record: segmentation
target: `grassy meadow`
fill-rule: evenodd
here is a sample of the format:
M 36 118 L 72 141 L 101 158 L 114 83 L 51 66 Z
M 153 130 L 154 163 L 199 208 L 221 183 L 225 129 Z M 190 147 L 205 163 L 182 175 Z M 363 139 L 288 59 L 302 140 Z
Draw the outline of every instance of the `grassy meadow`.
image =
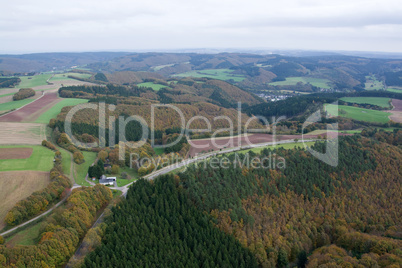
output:
M 0 146 L 0 148 L 32 148 L 33 150 L 32 154 L 29 158 L 25 159 L 0 159 L 0 171 L 21 171 L 25 170 L 40 171 L 50 171 L 53 166 L 54 152 L 47 148 L 39 145 L 36 146 L 32 145 L 17 145 L 13 146 L 3 145 L 5 146 Z
M 377 80 L 374 76 L 366 76 L 365 89 L 368 90 L 377 90 L 384 89 L 384 86 L 382 82 Z
M 7 111 L 20 108 L 21 107 L 34 101 L 34 99 L 22 99 L 24 100 L 12 101 L 0 104 L 0 111 Z
M 280 81 L 269 83 L 270 85 L 277 86 L 284 86 L 295 85 L 299 82 L 301 82 L 305 84 L 309 83 L 314 86 L 321 88 L 325 88 L 328 89 L 332 87 L 329 85 L 330 81 L 331 80 L 318 78 L 306 77 L 289 77 L 284 81 Z
M 369 104 L 379 106 L 385 108 L 391 107 L 390 106 L 390 102 L 389 104 L 390 98 L 370 97 L 344 97 L 340 100 L 351 103 L 364 104 Z
M 53 81 L 70 80 L 74 80 L 74 79 L 67 77 L 70 76 L 74 76 L 80 78 L 87 79 L 91 77 L 93 75 L 84 73 L 78 73 L 70 72 L 68 73 L 55 74 L 49 81 L 49 82 Z
M 160 89 L 168 87 L 168 86 L 163 85 L 159 84 L 156 84 L 152 82 L 146 82 L 138 84 L 137 85 L 137 86 L 142 87 L 149 87 L 156 91 L 159 91 Z
M 74 173 L 75 182 L 80 185 L 85 186 L 90 186 L 90 185 L 85 179 L 89 166 L 90 166 L 94 163 L 96 158 L 97 158 L 97 153 L 93 152 L 82 151 L 82 152 L 84 156 L 85 162 L 80 165 L 74 163 L 75 175 Z
M 174 75 L 176 77 L 191 77 L 200 78 L 204 77 L 221 80 L 228 80 L 232 79 L 236 82 L 240 82 L 244 80 L 245 78 L 243 75 L 233 74 L 234 70 L 226 69 L 206 69 L 208 70 L 204 70 L 196 71 L 196 70 Z
M 386 123 L 390 120 L 388 116 L 392 114 L 391 113 L 380 111 L 360 108 L 356 107 L 340 105 L 336 106 L 337 105 L 328 104 L 324 106 L 326 110 L 330 114 L 334 114 L 336 113 L 336 109 L 338 109 L 338 116 L 343 117 L 349 118 L 361 121 L 371 122 Z
M 76 99 L 72 98 L 70 99 L 64 99 L 57 103 L 52 107 L 48 110 L 39 116 L 35 122 L 36 123 L 41 123 L 48 124 L 50 120 L 50 119 L 58 117 L 56 116 L 61 112 L 62 108 L 68 106 L 72 106 L 88 102 L 88 100 L 82 99 Z

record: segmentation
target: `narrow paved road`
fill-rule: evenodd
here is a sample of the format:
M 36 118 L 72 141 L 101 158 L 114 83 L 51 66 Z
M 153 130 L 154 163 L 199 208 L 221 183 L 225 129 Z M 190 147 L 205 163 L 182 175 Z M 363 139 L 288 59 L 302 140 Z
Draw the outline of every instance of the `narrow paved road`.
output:
M 158 176 L 166 174 L 174 170 L 196 162 L 201 161 L 213 156 L 239 151 L 246 150 L 254 148 L 270 146 L 280 144 L 294 143 L 294 140 L 283 140 L 285 141 L 270 142 L 258 144 L 254 144 L 247 146 L 237 147 L 226 149 L 221 151 L 217 151 L 206 153 L 196 157 L 184 160 L 181 162 L 170 165 L 154 172 L 143 177 L 145 179 L 152 180 Z M 135 180 L 134 182 L 130 183 L 125 186 L 121 187 L 112 187 L 110 188 L 121 191 L 125 197 L 130 186 L 136 182 Z M 300 146 L 304 142 L 308 142 L 317 141 L 317 139 L 307 139 L 309 140 L 300 141 Z
M 170 165 L 154 172 L 143 177 L 145 179 L 152 180 L 158 176 L 166 174 L 174 170 L 196 162 L 201 161 L 213 156 L 239 151 L 246 150 L 254 148 L 262 147 L 271 146 L 275 144 L 279 144 L 294 143 L 294 140 L 286 140 L 284 141 L 280 141 L 249 145 L 249 146 L 231 148 L 220 151 L 216 151 L 208 153 L 189 159 L 187 159 L 181 162 Z M 24 226 L 48 214 L 63 203 L 68 197 L 71 193 L 70 190 L 69 194 L 52 208 L 40 215 L 30 220 L 7 231 L 0 234 L 2 236 L 12 232 L 19 228 Z M 121 187 L 111 187 L 111 189 L 120 190 L 125 197 L 130 186 L 136 182 L 135 180 L 134 182 L 130 183 L 125 186 Z M 308 142 L 315 141 L 318 139 L 307 139 L 309 140 L 300 141 L 300 145 L 304 142 Z M 75 184 L 71 190 L 82 186 Z

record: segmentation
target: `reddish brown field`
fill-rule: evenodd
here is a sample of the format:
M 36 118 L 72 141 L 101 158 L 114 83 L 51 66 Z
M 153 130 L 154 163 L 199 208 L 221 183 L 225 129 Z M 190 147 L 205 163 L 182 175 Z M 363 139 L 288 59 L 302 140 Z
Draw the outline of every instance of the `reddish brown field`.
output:
M 0 117 L 0 122 L 26 122 L 33 121 L 40 116 L 41 113 L 45 111 L 51 107 L 60 100 L 57 95 L 57 92 L 47 92 L 44 96 L 37 100 L 19 109 Z
M 402 123 L 402 100 L 394 99 L 392 100 L 392 104 L 394 108 L 393 110 L 387 111 L 392 113 L 393 114 L 389 116 L 390 120 L 394 121 L 395 122 Z
M 33 150 L 32 148 L 0 148 L 0 159 L 25 159 L 29 158 L 32 154 Z
M 227 148 L 257 144 L 270 142 L 274 142 L 274 135 L 268 134 L 251 134 L 251 135 L 239 137 L 237 136 L 233 137 L 221 138 L 215 139 L 215 145 L 211 139 L 191 140 L 189 142 L 191 146 L 189 153 L 190 156 L 194 156 L 203 152 L 207 152 L 211 150 L 215 151 L 220 149 Z M 276 135 L 276 141 L 291 140 L 297 139 L 301 140 L 303 135 Z M 312 139 L 317 138 L 318 135 L 304 135 L 303 139 Z M 328 132 L 329 139 L 339 133 L 332 132 Z M 325 137 L 327 134 L 321 134 L 320 137 Z M 339 134 L 340 135 L 346 135 L 344 134 Z

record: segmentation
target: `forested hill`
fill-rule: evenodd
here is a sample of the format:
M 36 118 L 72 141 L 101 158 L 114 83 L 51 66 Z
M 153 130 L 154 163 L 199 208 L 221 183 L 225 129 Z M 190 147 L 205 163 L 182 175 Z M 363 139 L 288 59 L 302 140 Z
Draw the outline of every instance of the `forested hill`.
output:
M 77 98 L 100 99 L 115 104 L 125 103 L 130 104 L 131 99 L 133 104 L 154 102 L 169 103 L 182 103 L 189 104 L 201 102 L 208 102 L 226 108 L 236 108 L 239 101 L 244 105 L 249 106 L 256 105 L 264 101 L 254 95 L 226 82 L 218 80 L 203 78 L 197 79 L 186 78 L 171 82 L 150 78 L 145 81 L 153 81 L 162 88 L 156 92 L 150 87 L 140 85 L 142 84 L 137 85 L 133 83 L 113 84 L 108 84 L 105 86 L 69 86 L 60 88 L 59 92 L 61 97 L 69 98 L 73 97 Z M 132 97 L 137 97 L 143 99 L 137 99 Z
M 258 267 L 256 259 L 250 251 L 242 246 L 233 236 L 229 236 L 214 226 L 210 216 L 195 208 L 187 197 L 185 192 L 177 188 L 173 176 L 165 176 L 152 183 L 145 180 L 139 181 L 130 188 L 125 202 L 115 209 L 113 214 L 107 221 L 108 225 L 102 245 L 87 257 L 83 267 L 225 267 Z
M 160 177 L 153 182 L 139 181 L 129 191 L 127 201 L 120 206 L 108 220 L 109 225 L 101 247 L 86 258 L 84 267 L 123 267 L 129 264 L 140 267 L 164 264 L 177 267 L 252 267 L 257 264 L 262 267 L 398 267 L 402 264 L 401 219 L 400 206 L 402 202 L 401 189 L 402 131 L 389 132 L 365 131 L 360 135 L 340 137 L 338 167 L 327 166 L 301 148 L 290 150 L 279 149 L 275 150 L 265 149 L 259 155 L 249 153 L 259 159 L 270 156 L 283 157 L 286 161 L 286 169 L 273 165 L 273 169 L 250 168 L 238 166 L 242 156 L 235 161 L 229 161 L 228 168 L 212 168 L 208 165 L 194 165 L 182 173 Z M 325 145 L 317 142 L 313 149 L 323 152 Z M 235 156 L 230 154 L 229 160 L 233 160 Z
M 56 70 L 62 70 L 81 65 L 102 61 L 106 61 L 129 54 L 125 52 L 86 52 L 84 53 L 40 53 L 17 55 L 0 55 L 0 71 L 4 71 L 17 73 L 38 72 Z

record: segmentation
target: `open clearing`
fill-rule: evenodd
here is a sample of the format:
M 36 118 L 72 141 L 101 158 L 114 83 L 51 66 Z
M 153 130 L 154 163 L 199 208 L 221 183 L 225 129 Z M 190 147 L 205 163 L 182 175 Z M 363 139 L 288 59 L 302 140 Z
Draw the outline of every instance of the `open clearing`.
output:
M 62 108 L 68 106 L 72 106 L 88 102 L 88 100 L 82 99 L 76 99 L 72 98 L 70 99 L 62 99 L 62 100 L 58 102 L 49 109 L 40 115 L 35 121 L 35 123 L 41 123 L 48 124 L 51 118 L 56 118 L 59 113 L 61 112 Z
M 67 76 L 74 76 L 80 78 L 87 79 L 91 77 L 93 75 L 84 73 L 78 73 L 70 72 L 68 73 L 56 74 L 48 81 L 50 82 L 64 80 L 76 80 Z
M 0 145 L 13 144 L 17 145 L 22 144 L 36 145 L 40 145 L 42 141 L 46 138 L 45 134 L 45 130 L 46 126 L 44 124 L 26 123 L 18 123 L 4 122 L 0 122 Z
M 332 132 L 336 132 L 346 134 L 350 134 L 361 133 L 363 129 L 357 129 L 353 130 L 329 130 Z M 320 130 L 315 130 L 308 133 L 305 134 L 307 135 L 321 135 L 327 133 L 327 130 L 323 130 L 319 129 Z
M 24 159 L 28 158 L 32 155 L 33 151 L 33 149 L 31 148 L 0 148 L 0 160 L 7 159 Z
M 219 139 L 211 140 L 213 139 L 193 140 L 189 140 L 190 147 L 189 155 L 192 157 L 198 154 L 206 153 L 210 151 L 216 151 L 221 149 L 230 148 L 241 146 L 245 146 L 253 144 L 258 144 L 272 142 L 275 140 L 278 141 L 299 139 L 299 143 L 302 139 L 302 135 L 276 135 L 276 136 L 269 134 L 251 134 L 247 136 L 241 136 L 227 137 Z M 327 136 L 332 137 L 337 133 L 329 131 L 326 134 L 322 134 L 319 136 L 323 137 Z M 318 135 L 303 135 L 304 139 L 312 139 L 317 138 Z M 339 133 L 339 135 L 349 135 L 347 134 Z
M 402 87 L 390 87 L 386 89 L 388 90 L 387 91 L 393 92 L 396 93 L 402 93 Z
M 391 107 L 390 106 L 389 101 L 390 103 L 390 98 L 370 97 L 344 97 L 340 99 L 340 100 L 351 103 L 364 104 L 369 104 L 379 106 L 385 108 Z
M 144 83 L 137 84 L 137 86 L 142 87 L 151 87 L 153 90 L 158 91 L 163 88 L 169 87 L 164 85 L 159 84 L 155 84 L 152 82 L 146 82 Z
M 15 88 L 31 88 L 42 85 L 46 85 L 48 83 L 46 82 L 52 75 L 50 74 L 38 74 L 40 75 L 28 76 L 24 76 L 18 77 L 22 80 L 21 81 Z
M 72 157 L 70 152 L 62 148 L 58 148 L 61 153 L 62 157 L 62 168 L 63 174 L 64 174 L 70 177 L 71 175 L 71 171 L 72 159 L 71 159 Z
M 394 99 L 392 99 L 392 106 L 394 107 L 393 110 L 387 111 L 391 113 L 391 114 L 389 117 L 392 121 L 400 123 L 402 123 L 402 100 Z
M 384 89 L 384 84 L 376 79 L 374 76 L 366 76 L 365 89 L 368 90 L 377 90 Z
M 304 148 L 304 145 L 309 146 L 311 146 L 316 143 L 314 142 L 304 142 L 306 143 L 299 142 L 295 142 L 293 143 L 279 144 L 275 146 L 271 145 L 272 146 L 260 147 L 251 149 L 243 150 L 236 152 L 236 153 L 246 153 L 251 151 L 255 153 L 259 153 L 263 150 L 267 148 L 272 149 L 278 148 L 289 149 L 293 149 L 297 147 Z M 228 154 L 230 155 L 235 153 L 235 152 L 232 152 Z
M 38 171 L 44 171 L 49 172 L 53 166 L 54 152 L 47 148 L 39 145 L 35 146 L 31 146 L 21 145 L 13 146 L 8 145 L 4 146 L 0 146 L 0 148 L 7 148 L 11 149 L 16 148 L 32 148 L 33 151 L 30 157 L 23 159 L 0 159 L 0 170 L 3 171 L 31 170 Z
M 84 156 L 85 162 L 80 165 L 74 163 L 74 168 L 75 172 L 74 176 L 75 178 L 75 182 L 80 185 L 86 186 L 90 186 L 90 185 L 85 179 L 86 176 L 88 171 L 89 166 L 90 166 L 94 163 L 96 158 L 97 158 L 97 153 L 93 152 L 82 151 L 82 152 Z
M 209 70 L 191 71 L 179 74 L 173 75 L 173 77 L 191 77 L 200 78 L 204 77 L 221 80 L 234 80 L 235 82 L 239 82 L 244 80 L 245 78 L 243 75 L 233 74 L 234 70 L 226 69 L 207 69 Z
M 40 228 L 42 224 L 42 221 L 41 221 L 31 226 L 29 226 L 21 231 L 20 231 L 5 239 L 6 243 L 7 246 L 14 247 L 17 245 L 21 245 L 26 246 L 33 245 L 37 244 L 39 238 L 40 232 Z
M 285 81 L 281 81 L 269 83 L 270 85 L 277 86 L 284 86 L 295 85 L 299 82 L 301 82 L 304 84 L 310 83 L 312 85 L 317 87 L 322 88 L 330 89 L 332 87 L 329 85 L 330 81 L 331 80 L 318 78 L 306 77 L 287 77 Z
M 35 120 L 44 112 L 49 109 L 55 104 L 61 100 L 57 97 L 57 92 L 49 92 L 39 99 L 17 110 L 11 112 L 7 114 L 0 117 L 0 122 L 31 122 Z
M 335 114 L 338 108 L 338 114 L 340 117 L 344 117 L 353 119 L 361 121 L 371 122 L 386 123 L 390 121 L 389 117 L 392 113 L 380 111 L 361 108 L 350 106 L 327 104 L 325 106 L 326 111 L 331 115 L 331 114 Z
M 8 211 L 19 201 L 26 198 L 34 192 L 42 189 L 46 187 L 50 180 L 49 172 L 29 171 L 9 171 L 5 172 L 0 172 L 0 229 L 5 228 L 4 219 Z

